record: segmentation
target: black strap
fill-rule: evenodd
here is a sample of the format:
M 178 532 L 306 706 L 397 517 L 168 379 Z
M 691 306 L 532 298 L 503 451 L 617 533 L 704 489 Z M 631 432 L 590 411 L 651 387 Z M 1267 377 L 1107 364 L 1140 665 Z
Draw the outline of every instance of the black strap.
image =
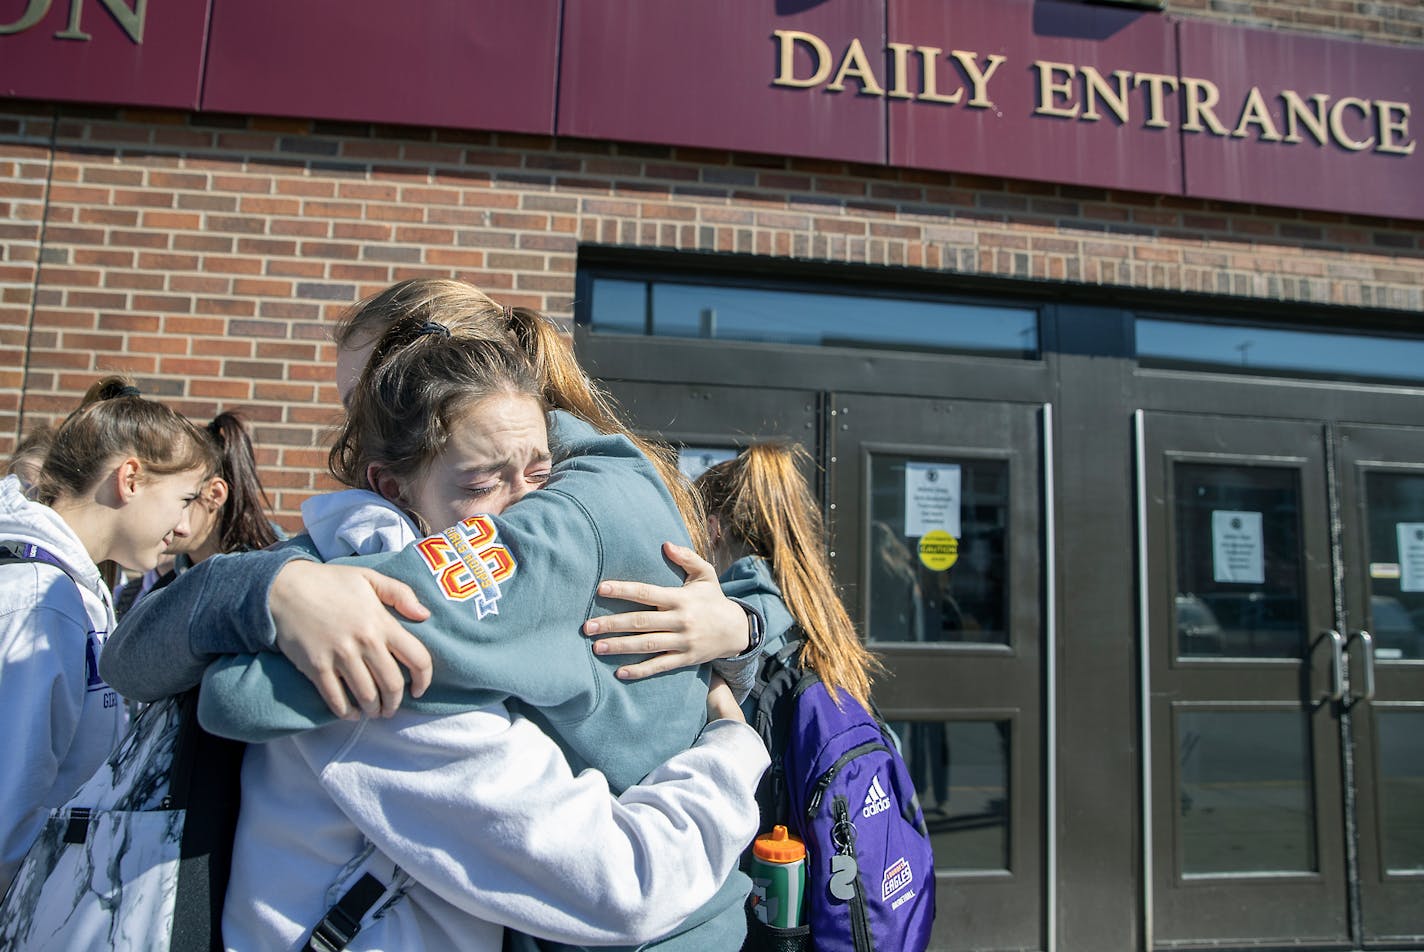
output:
M 143 576 L 139 575 L 128 580 L 114 602 L 115 617 L 121 620 L 137 600 L 142 588 Z
M 74 808 L 69 811 L 69 816 L 63 836 L 63 843 L 74 845 L 83 845 L 86 841 L 91 818 L 91 810 L 87 808 Z
M 774 654 L 763 658 L 751 696 L 754 706 L 751 725 L 758 732 L 771 757 L 771 765 L 759 782 L 756 797 L 763 830 L 769 830 L 774 823 L 790 823 L 790 801 L 783 760 L 792 719 L 791 714 L 800 683 L 805 677 L 799 666 L 799 652 L 802 647 L 798 629 L 794 627 L 787 632 L 788 642 Z
M 7 541 L 0 545 L 0 554 L 8 561 L 18 561 L 41 562 L 52 565 L 70 575 L 67 565 L 47 549 L 35 543 L 28 543 L 13 541 Z
M 384 893 L 386 887 L 371 874 L 366 873 L 328 910 L 322 920 L 318 922 L 303 952 L 342 952 L 360 931 L 362 920 Z
M 220 926 L 230 873 L 241 795 L 241 767 L 245 744 L 206 733 L 197 721 L 198 690 L 194 688 L 162 703 L 177 705 L 180 720 L 171 756 L 167 809 L 185 810 L 177 884 L 178 901 L 173 913 L 171 949 L 220 951 L 224 948 Z

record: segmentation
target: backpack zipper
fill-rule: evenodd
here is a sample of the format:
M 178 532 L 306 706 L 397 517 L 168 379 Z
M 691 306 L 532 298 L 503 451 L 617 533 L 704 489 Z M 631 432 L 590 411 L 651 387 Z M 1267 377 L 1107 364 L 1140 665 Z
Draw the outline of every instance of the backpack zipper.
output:
M 889 753 L 889 749 L 885 744 L 878 742 L 867 742 L 851 749 L 840 756 L 821 776 L 811 794 L 806 812 L 806 821 L 813 820 L 821 805 L 825 792 L 838 774 L 850 761 L 878 749 Z
M 838 835 L 833 834 L 833 839 L 837 844 L 837 851 L 850 857 L 857 869 L 855 894 L 849 901 L 852 940 L 856 952 L 874 952 L 874 943 L 868 919 L 863 882 L 859 874 L 855 848 L 856 829 L 851 819 L 846 797 L 837 794 L 833 801 L 833 811 L 835 818 L 835 829 L 842 832 Z

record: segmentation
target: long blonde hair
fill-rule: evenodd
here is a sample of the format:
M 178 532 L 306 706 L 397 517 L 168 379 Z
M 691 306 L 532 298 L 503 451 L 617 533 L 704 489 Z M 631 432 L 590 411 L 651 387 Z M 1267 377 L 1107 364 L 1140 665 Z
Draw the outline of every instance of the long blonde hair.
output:
M 821 513 L 797 464 L 810 458 L 801 446 L 783 443 L 759 443 L 746 448 L 733 459 L 715 465 L 699 476 L 695 484 L 710 515 L 717 517 L 721 530 L 769 563 L 788 610 L 804 633 L 802 664 L 821 678 L 831 697 L 839 703 L 836 692 L 843 689 L 869 711 L 872 676 L 885 668 L 860 640 L 833 583 L 825 551 L 825 531 Z
M 669 446 L 637 436 L 625 425 L 612 398 L 589 377 L 578 363 L 568 339 L 551 319 L 532 309 L 503 306 L 474 285 L 453 279 L 418 278 L 400 282 L 355 305 L 341 320 L 333 335 L 339 348 L 348 349 L 376 342 L 366 369 L 380 366 L 390 349 L 405 347 L 424 324 L 446 327 L 453 339 L 482 340 L 504 346 L 512 346 L 531 363 L 548 406 L 576 415 L 602 433 L 627 437 L 650 460 L 681 514 L 695 549 L 707 551 L 705 522 L 699 498 L 677 467 L 676 453 Z M 336 450 L 332 452 L 332 468 L 337 477 L 349 482 L 338 468 Z

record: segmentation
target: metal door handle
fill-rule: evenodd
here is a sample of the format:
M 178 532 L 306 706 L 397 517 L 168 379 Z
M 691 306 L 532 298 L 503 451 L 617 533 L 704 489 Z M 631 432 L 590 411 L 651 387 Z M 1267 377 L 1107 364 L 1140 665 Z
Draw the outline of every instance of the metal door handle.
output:
M 1345 690 L 1344 679 L 1344 662 L 1345 640 L 1337 630 L 1329 630 L 1324 633 L 1329 637 L 1331 646 L 1331 663 L 1332 689 L 1324 695 L 1324 700 L 1338 701 L 1343 700 Z
M 1375 693 L 1375 665 L 1373 636 L 1366 630 L 1358 630 L 1351 635 L 1347 647 L 1353 645 L 1357 640 L 1363 645 L 1363 681 L 1364 689 L 1362 693 L 1357 695 L 1352 695 L 1351 703 L 1373 700 Z

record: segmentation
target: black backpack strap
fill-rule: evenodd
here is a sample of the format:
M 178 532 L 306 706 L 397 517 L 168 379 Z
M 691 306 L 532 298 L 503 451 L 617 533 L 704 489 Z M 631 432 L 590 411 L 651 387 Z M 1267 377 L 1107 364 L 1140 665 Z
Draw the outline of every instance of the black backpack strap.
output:
M 752 725 L 761 736 L 769 751 L 776 752 L 778 748 L 772 745 L 776 739 L 772 733 L 775 709 L 783 697 L 796 686 L 802 675 L 794 661 L 802 645 L 801 640 L 792 640 L 774 655 L 764 658 L 757 671 L 756 681 L 750 696 L 755 702 Z
M 178 901 L 174 911 L 171 948 L 222 950 L 221 921 L 230 872 L 241 796 L 241 768 L 245 744 L 206 732 L 197 721 L 198 688 L 194 688 L 171 700 L 178 706 L 180 719 L 169 780 L 170 808 L 185 810 L 177 884 Z
M 757 801 L 763 830 L 770 830 L 775 823 L 788 824 L 790 809 L 783 760 L 795 697 L 804 675 L 797 663 L 802 641 L 794 637 L 774 654 L 764 658 L 758 670 L 756 684 L 751 695 L 755 705 L 751 725 L 757 731 L 769 753 L 771 764 L 758 786 Z
M 363 918 L 380 899 L 386 890 L 386 886 L 370 873 L 364 873 L 328 911 L 314 929 L 310 938 L 304 948 L 304 952 L 341 952 L 359 934 Z
M 142 586 L 143 576 L 139 575 L 132 578 L 127 581 L 114 602 L 115 618 L 121 620 L 137 600 Z
M 789 666 L 800 651 L 803 643 L 802 639 L 797 638 L 789 640 L 776 654 L 775 657 L 779 663 Z

